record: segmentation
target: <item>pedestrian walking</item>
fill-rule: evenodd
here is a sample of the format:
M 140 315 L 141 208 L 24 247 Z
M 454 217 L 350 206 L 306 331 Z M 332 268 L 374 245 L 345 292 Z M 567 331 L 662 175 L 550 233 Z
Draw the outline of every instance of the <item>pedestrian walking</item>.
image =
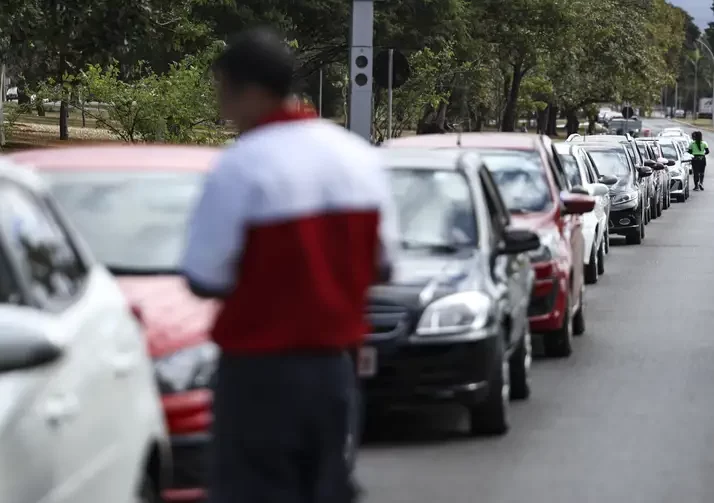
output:
M 222 350 L 214 393 L 214 440 L 209 487 L 209 503 L 343 503 L 355 499 L 345 452 L 356 390 L 356 373 L 352 355 L 359 347 L 367 330 L 364 319 L 366 293 L 370 284 L 390 277 L 390 250 L 397 237 L 397 227 L 379 151 L 363 139 L 301 107 L 291 99 L 294 58 L 280 36 L 264 28 L 244 32 L 219 57 L 214 66 L 221 113 L 242 131 L 236 142 L 227 147 L 205 181 L 204 191 L 192 217 L 182 270 L 194 294 L 223 301 L 211 334 Z
M 704 142 L 701 131 L 697 131 L 692 134 L 692 141 L 689 146 L 688 151 L 693 157 L 692 162 L 692 168 L 694 183 L 694 190 L 704 190 L 703 183 L 704 176 L 706 165 L 706 155 L 709 155 L 710 151 L 706 142 Z

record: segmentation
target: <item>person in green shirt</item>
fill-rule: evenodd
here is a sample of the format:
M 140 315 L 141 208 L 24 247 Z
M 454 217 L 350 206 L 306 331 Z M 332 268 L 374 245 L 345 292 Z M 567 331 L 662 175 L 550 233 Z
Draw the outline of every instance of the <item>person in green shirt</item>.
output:
M 706 164 L 706 157 L 704 157 L 710 153 L 707 143 L 703 141 L 701 132 L 697 131 L 692 134 L 693 140 L 689 146 L 688 152 L 693 155 L 692 163 L 692 167 L 694 182 L 694 190 L 704 190 L 703 185 L 703 181 Z

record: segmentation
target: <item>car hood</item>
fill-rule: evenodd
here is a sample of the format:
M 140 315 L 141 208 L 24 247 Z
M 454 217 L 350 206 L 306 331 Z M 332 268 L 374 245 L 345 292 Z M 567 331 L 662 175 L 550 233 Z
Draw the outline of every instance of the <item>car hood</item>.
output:
M 418 308 L 437 298 L 467 289 L 477 289 L 483 286 L 483 278 L 480 273 L 483 269 L 483 257 L 478 251 L 466 250 L 452 255 L 421 252 L 406 252 L 396 260 L 391 281 L 389 283 L 375 286 L 370 289 L 368 301 L 372 304 L 395 304 L 411 308 Z
M 610 187 L 610 196 L 614 195 L 630 192 L 637 190 L 636 186 L 632 182 L 631 177 L 618 178 L 617 183 Z
M 153 357 L 160 357 L 184 348 L 204 342 L 209 339 L 209 332 L 219 305 L 217 302 L 199 299 L 190 292 L 181 276 L 127 276 L 117 278 L 119 285 L 131 305 L 138 311 L 147 333 L 149 350 Z

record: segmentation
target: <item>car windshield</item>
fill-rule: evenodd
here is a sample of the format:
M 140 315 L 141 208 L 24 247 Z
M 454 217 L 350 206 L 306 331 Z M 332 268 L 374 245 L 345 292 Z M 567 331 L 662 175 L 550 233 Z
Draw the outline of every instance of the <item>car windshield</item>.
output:
M 467 180 L 461 173 L 454 171 L 401 168 L 390 170 L 391 187 L 398 212 L 401 238 L 404 248 L 450 248 L 473 247 L 478 244 L 478 237 L 473 200 Z
M 668 144 L 664 143 L 666 144 L 661 144 L 662 153 L 665 159 L 670 160 L 678 161 L 679 159 L 678 153 L 676 147 L 672 144 Z
M 583 184 L 578 165 L 576 160 L 574 156 L 570 154 L 561 154 L 560 157 L 561 161 L 566 173 L 569 182 L 571 187 L 582 186 Z
M 99 260 L 117 274 L 147 274 L 174 273 L 179 270 L 189 215 L 202 190 L 203 174 L 194 172 L 155 172 L 127 170 L 123 171 L 82 172 L 78 171 L 64 172 L 53 171 L 45 173 L 53 194 L 90 246 Z
M 621 149 L 602 149 L 598 150 L 592 149 L 589 153 L 598 170 L 601 175 L 605 175 L 614 176 L 620 179 L 628 177 L 631 173 L 627 158 L 627 154 Z
M 515 213 L 543 212 L 551 208 L 553 203 L 551 191 L 540 156 L 536 151 L 501 151 L 483 150 L 481 154 L 499 188 L 504 201 L 510 212 Z

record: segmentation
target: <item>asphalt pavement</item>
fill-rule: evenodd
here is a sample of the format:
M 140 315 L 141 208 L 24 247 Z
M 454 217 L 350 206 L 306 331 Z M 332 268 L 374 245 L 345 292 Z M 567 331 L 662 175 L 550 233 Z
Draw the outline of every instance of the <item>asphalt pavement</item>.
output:
M 573 356 L 565 360 L 535 359 L 533 371 L 533 396 L 528 402 L 513 404 L 512 429 L 506 437 L 494 439 L 471 439 L 466 436 L 465 414 L 454 408 L 393 416 L 381 423 L 360 454 L 358 473 L 370 503 L 714 503 L 714 159 L 712 155 L 703 192 L 694 192 L 687 203 L 675 203 L 664 215 L 647 226 L 645 242 L 639 246 L 613 245 L 606 261 L 606 274 L 586 291 L 586 334 L 576 339 Z M 680 124 L 660 118 L 644 123 L 655 131 Z M 704 131 L 704 138 L 714 148 L 714 133 Z

